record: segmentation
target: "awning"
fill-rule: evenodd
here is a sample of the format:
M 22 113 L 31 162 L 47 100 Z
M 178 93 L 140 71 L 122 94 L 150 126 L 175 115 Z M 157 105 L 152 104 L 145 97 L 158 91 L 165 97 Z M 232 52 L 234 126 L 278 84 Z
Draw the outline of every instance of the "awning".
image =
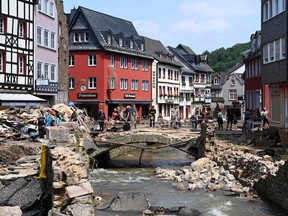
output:
M 3 106 L 46 106 L 48 105 L 48 101 L 44 99 L 37 97 L 31 94 L 27 94 L 7 93 L 0 93 L 0 105 Z

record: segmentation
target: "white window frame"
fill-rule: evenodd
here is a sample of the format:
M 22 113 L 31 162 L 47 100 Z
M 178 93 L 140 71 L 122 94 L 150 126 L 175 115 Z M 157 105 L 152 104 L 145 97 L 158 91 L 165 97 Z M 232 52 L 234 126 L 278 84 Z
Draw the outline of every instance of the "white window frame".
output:
M 86 32 L 84 34 L 84 42 L 88 42 L 89 40 L 89 34 L 90 33 Z
M 18 59 L 18 74 L 24 74 L 25 68 L 25 56 L 21 55 L 20 55 Z
M 76 33 L 73 33 L 73 42 L 75 43 L 79 42 L 79 36 L 78 32 L 74 32 Z
M 89 55 L 88 56 L 88 66 L 96 66 L 97 62 L 97 59 L 96 54 L 91 54 Z
M 49 0 L 44 0 L 44 4 L 43 11 L 45 14 L 48 14 L 48 4 Z
M 142 91 L 149 91 L 149 81 L 147 80 L 142 80 Z
M 228 95 L 229 101 L 233 101 L 237 100 L 237 89 L 229 89 L 229 94 Z
M 115 57 L 116 56 L 112 55 L 110 57 L 110 67 L 115 67 Z
M 44 41 L 43 39 L 44 44 L 42 44 L 46 47 L 50 46 L 49 45 L 49 30 L 45 29 L 44 32 Z
M 131 88 L 131 90 L 136 91 L 140 90 L 139 89 L 139 81 L 135 79 L 132 79 Z
M 116 79 L 114 77 L 110 77 L 108 83 L 109 81 L 109 89 L 116 89 Z
M 75 89 L 75 78 L 74 77 L 70 77 L 69 80 L 69 89 Z
M 88 80 L 88 89 L 96 89 L 97 85 L 97 81 L 96 77 L 89 77 Z
M 138 59 L 136 58 L 131 58 L 131 69 L 136 70 L 138 70 Z
M 38 45 L 42 45 L 42 29 L 43 31 L 42 27 L 39 27 L 38 25 L 37 30 L 37 43 Z
M 119 46 L 122 47 L 123 47 L 123 38 L 121 37 L 119 37 Z
M 69 67 L 75 66 L 75 56 L 74 55 L 70 55 L 69 58 Z
M 133 40 L 130 40 L 130 48 L 133 49 L 134 48 L 134 44 Z
M 109 45 L 112 44 L 112 37 L 113 36 L 109 35 L 107 37 L 107 42 Z
M 42 77 L 42 68 L 43 62 L 38 61 L 37 64 L 37 79 L 41 79 Z
M 50 0 L 49 9 L 49 15 L 52 17 L 54 17 L 54 2 L 51 2 Z
M 25 23 L 23 22 L 19 22 L 19 26 L 17 27 L 19 27 L 18 31 L 19 35 L 17 35 L 21 38 L 24 38 L 25 36 Z
M 149 65 L 148 60 L 144 59 L 143 59 L 142 62 L 142 71 L 148 71 L 149 68 L 148 63 Z
M 281 49 L 280 54 L 280 59 L 285 59 L 286 53 L 286 49 L 285 44 L 286 42 L 285 37 L 282 37 L 280 40 L 280 51 Z
M 56 65 L 55 64 L 51 64 L 50 73 L 50 77 L 51 81 L 56 81 Z
M 51 32 L 50 36 L 51 38 L 50 39 L 51 43 L 49 44 L 51 44 L 51 48 L 54 49 L 55 49 L 55 37 L 56 39 L 55 35 L 56 36 L 55 32 Z
M 38 0 L 38 11 L 41 11 L 42 9 L 42 0 Z
M 144 51 L 144 44 L 145 43 L 141 42 L 141 51 Z
M 4 72 L 4 56 L 5 58 L 3 51 L 0 50 L 0 72 Z
M 127 69 L 128 67 L 128 58 L 126 57 L 120 57 L 120 68 L 124 68 Z
M 122 78 L 120 80 L 120 90 L 128 90 L 128 79 Z
M 49 63 L 45 63 L 44 66 L 44 79 L 49 79 Z

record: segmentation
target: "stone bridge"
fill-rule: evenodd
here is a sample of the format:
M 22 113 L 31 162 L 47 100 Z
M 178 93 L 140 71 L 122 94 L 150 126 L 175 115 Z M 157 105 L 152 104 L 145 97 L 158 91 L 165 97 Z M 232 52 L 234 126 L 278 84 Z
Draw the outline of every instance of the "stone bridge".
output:
M 152 133 L 139 132 L 127 131 L 129 132 L 115 133 L 108 133 L 104 135 L 106 136 L 97 137 L 92 140 L 86 141 L 84 146 L 90 157 L 98 161 L 97 159 L 104 160 L 116 157 L 132 149 L 138 148 L 142 150 L 142 153 L 146 149 L 159 149 L 168 147 L 172 147 L 191 155 L 195 157 L 199 157 L 199 136 L 197 140 L 198 134 L 191 134 L 187 133 L 181 134 L 171 132 L 159 133 L 154 132 Z M 140 158 L 141 161 L 141 155 Z

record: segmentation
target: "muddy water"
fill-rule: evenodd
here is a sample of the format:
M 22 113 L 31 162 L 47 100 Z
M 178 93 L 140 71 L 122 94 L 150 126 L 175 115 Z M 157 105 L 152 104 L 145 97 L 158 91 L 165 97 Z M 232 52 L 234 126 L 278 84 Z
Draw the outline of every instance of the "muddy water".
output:
M 244 198 L 231 197 L 221 191 L 215 192 L 207 192 L 206 190 L 184 191 L 177 191 L 175 182 L 171 181 L 163 181 L 154 177 L 154 171 L 156 167 L 169 168 L 177 169 L 182 166 L 191 164 L 193 158 L 178 150 L 171 148 L 167 149 L 144 151 L 140 168 L 138 169 L 140 150 L 135 150 L 127 154 L 113 160 L 103 168 L 95 169 L 91 175 L 93 187 L 96 194 L 108 193 L 131 192 L 137 192 L 144 193 L 152 206 L 162 206 L 168 208 L 178 206 L 187 206 L 199 210 L 205 216 L 273 216 L 271 215 L 283 216 L 288 214 L 261 200 L 255 201 L 250 201 Z

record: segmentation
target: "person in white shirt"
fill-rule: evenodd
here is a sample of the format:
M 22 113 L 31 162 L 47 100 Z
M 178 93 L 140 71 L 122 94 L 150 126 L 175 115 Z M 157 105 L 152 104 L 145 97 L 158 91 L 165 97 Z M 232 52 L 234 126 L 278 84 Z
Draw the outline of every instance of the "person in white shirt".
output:
M 268 112 L 265 107 L 264 107 L 262 111 L 261 110 L 261 115 L 263 123 L 263 128 L 267 122 L 268 127 L 269 125 L 268 116 Z
M 218 127 L 219 130 L 223 130 L 223 112 L 222 114 L 221 110 L 220 108 L 217 117 L 218 115 L 217 119 Z

